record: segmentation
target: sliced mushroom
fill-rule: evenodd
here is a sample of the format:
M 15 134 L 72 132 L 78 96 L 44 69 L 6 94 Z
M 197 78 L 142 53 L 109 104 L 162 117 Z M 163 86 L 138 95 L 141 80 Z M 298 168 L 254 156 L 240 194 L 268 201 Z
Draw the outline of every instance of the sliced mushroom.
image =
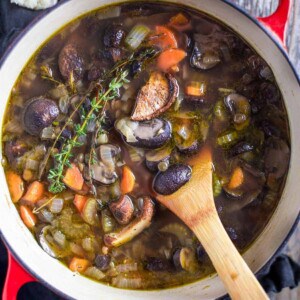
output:
M 96 151 L 101 159 L 101 160 L 110 170 L 114 170 L 115 168 L 116 161 L 121 151 L 120 147 L 110 144 L 106 144 L 99 146 L 96 150 Z
M 171 138 L 171 126 L 169 122 L 163 119 L 153 119 L 149 121 L 144 121 L 140 122 L 132 121 L 128 118 L 124 118 L 117 121 L 115 125 L 116 129 L 121 133 L 124 141 L 128 144 L 135 147 L 149 149 L 156 149 L 161 147 L 167 143 Z
M 235 126 L 235 128 L 239 130 L 244 128 L 245 126 L 249 124 L 250 120 L 251 108 L 250 104 L 247 98 L 241 95 L 237 94 L 229 94 L 224 100 L 226 107 L 228 108 L 232 115 Z
M 162 162 L 168 162 L 172 151 L 172 148 L 167 146 L 167 147 L 160 149 L 154 150 L 147 152 L 145 156 L 146 160 L 146 165 L 149 170 L 153 172 L 159 171 L 158 170 L 158 164 Z
M 173 194 L 175 192 L 184 185 L 190 180 L 192 174 L 192 170 L 190 166 L 182 164 L 174 164 L 167 169 L 167 171 L 158 173 L 154 179 L 153 184 L 153 188 L 158 194 L 167 195 Z
M 23 123 L 25 129 L 29 134 L 38 136 L 43 129 L 51 125 L 54 120 L 58 117 L 59 113 L 59 109 L 54 101 L 43 97 L 40 97 L 31 99 L 27 102 L 24 108 L 22 119 Z
M 241 184 L 236 188 L 230 188 L 227 186 L 223 186 L 223 189 L 228 197 L 232 200 L 230 208 L 233 211 L 241 209 L 254 201 L 259 195 L 262 191 L 264 185 L 266 181 L 265 174 L 259 170 L 248 164 L 240 162 L 239 164 L 241 169 L 243 173 L 243 180 Z
M 57 245 L 53 237 L 53 233 L 54 229 L 51 225 L 47 225 L 42 228 L 38 234 L 38 239 L 39 243 L 45 252 L 49 255 L 55 258 L 61 258 L 66 256 L 67 252 Z
M 148 197 L 144 197 L 143 205 L 141 215 L 138 217 L 128 225 L 121 230 L 122 231 L 106 234 L 104 237 L 104 243 L 109 247 L 118 247 L 130 241 L 131 240 L 151 225 L 152 218 L 154 214 L 154 204 L 152 200 Z
M 290 155 L 290 149 L 285 141 L 281 139 L 274 137 L 272 137 L 267 140 L 266 145 L 265 156 L 264 154 L 265 160 L 265 169 L 269 176 L 271 175 L 273 178 L 278 179 L 284 176 L 287 170 L 289 165 Z
M 115 202 L 111 202 L 109 205 L 110 210 L 119 224 L 124 225 L 128 224 L 132 218 L 134 213 L 134 206 L 131 199 L 128 195 L 122 195 L 119 200 Z
M 71 73 L 75 80 L 78 80 L 82 78 L 84 74 L 85 68 L 85 61 L 77 46 L 71 43 L 64 46 L 59 55 L 58 63 L 59 65 L 59 69 L 63 77 L 67 80 L 69 80 L 71 75 Z
M 190 273 L 194 273 L 198 270 L 199 266 L 196 255 L 196 252 L 192 249 L 188 247 L 183 247 L 185 248 L 180 248 L 176 250 L 173 256 L 173 262 L 175 266 L 178 270 L 184 270 Z
M 180 152 L 187 155 L 191 155 L 196 153 L 199 151 L 201 144 L 198 140 L 194 139 L 190 139 L 187 141 L 185 141 L 181 143 L 176 143 L 176 146 Z
M 110 168 L 106 166 L 102 161 L 98 162 L 98 163 L 91 165 L 90 170 L 92 179 L 93 179 L 103 184 L 104 184 L 108 185 L 113 183 L 116 182 L 116 181 L 118 177 L 115 171 L 114 170 L 110 170 Z
M 175 101 L 178 95 L 179 88 L 177 82 L 176 78 L 170 74 L 166 74 L 159 72 L 153 72 L 145 86 L 143 86 L 139 92 L 136 100 L 136 104 L 131 117 L 132 120 L 137 121 L 150 120 L 158 116 L 167 110 Z
M 228 152 L 229 156 L 232 157 L 248 152 L 252 151 L 254 148 L 255 147 L 251 144 L 247 142 L 239 142 L 231 148 Z
M 216 50 L 212 49 L 202 50 L 200 46 L 196 45 L 198 44 L 196 43 L 193 49 L 190 61 L 191 66 L 197 69 L 203 70 L 207 70 L 211 69 L 220 63 L 221 61 L 220 55 Z

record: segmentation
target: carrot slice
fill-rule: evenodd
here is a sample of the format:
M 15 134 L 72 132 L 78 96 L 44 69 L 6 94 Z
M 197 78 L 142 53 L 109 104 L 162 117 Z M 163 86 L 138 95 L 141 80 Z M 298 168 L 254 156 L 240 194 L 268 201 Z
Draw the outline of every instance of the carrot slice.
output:
M 171 30 L 164 26 L 156 26 L 155 30 L 155 34 L 151 39 L 150 44 L 155 45 L 162 49 L 175 48 L 177 48 L 178 47 L 176 38 L 174 34 Z
M 243 171 L 240 167 L 236 167 L 233 172 L 230 180 L 228 184 L 228 188 L 231 189 L 235 189 L 239 187 L 243 184 L 244 180 L 244 175 Z
M 81 273 L 85 271 L 89 265 L 89 261 L 85 259 L 74 257 L 73 257 L 69 265 L 69 269 L 74 272 L 78 272 Z
M 78 168 L 75 164 L 72 164 L 71 167 L 68 168 L 64 177 L 63 182 L 71 189 L 76 191 L 80 191 L 82 189 L 84 182 L 83 176 Z
M 135 177 L 133 173 L 129 167 L 128 166 L 124 166 L 123 169 L 123 171 L 121 183 L 121 193 L 124 194 L 130 193 L 133 189 L 135 184 Z
M 190 96 L 203 96 L 205 94 L 206 90 L 206 84 L 204 82 L 200 82 L 192 81 L 186 88 L 186 94 Z
M 171 18 L 169 23 L 168 26 L 172 27 L 179 31 L 184 31 L 190 29 L 191 29 L 191 23 L 188 17 L 184 14 L 180 12 L 181 13 L 179 13 Z
M 30 229 L 32 229 L 35 225 L 37 221 L 37 219 L 35 215 L 32 212 L 27 206 L 21 205 L 20 208 L 20 215 L 25 225 Z
M 157 65 L 159 69 L 165 72 L 166 72 L 171 68 L 176 65 L 181 61 L 187 56 L 187 54 L 184 50 L 180 49 L 170 49 L 163 51 L 159 56 L 157 61 Z
M 6 178 L 8 186 L 9 191 L 13 202 L 14 203 L 18 202 L 21 198 L 24 192 L 24 183 L 22 179 L 19 175 L 12 171 L 8 171 L 7 173 L 6 171 Z
M 73 202 L 79 212 L 81 213 L 83 209 L 88 198 L 87 197 L 82 195 L 76 194 Z
M 40 181 L 33 181 L 29 186 L 26 193 L 25 194 L 22 199 L 26 201 L 34 204 L 35 203 L 42 198 L 45 192 L 44 184 L 39 182 Z

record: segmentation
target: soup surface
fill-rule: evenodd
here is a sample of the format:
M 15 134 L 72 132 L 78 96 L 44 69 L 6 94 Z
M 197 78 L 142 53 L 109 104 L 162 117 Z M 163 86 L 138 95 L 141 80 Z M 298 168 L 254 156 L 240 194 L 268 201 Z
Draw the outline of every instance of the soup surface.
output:
M 40 246 L 51 256 L 60 260 L 73 271 L 119 288 L 142 289 L 160 289 L 193 282 L 213 272 L 213 268 L 205 251 L 193 234 L 180 220 L 155 200 L 155 194 L 171 194 L 185 184 L 194 173 L 188 161 L 207 144 L 213 149 L 213 188 L 216 206 L 224 227 L 238 249 L 243 252 L 263 229 L 272 214 L 281 195 L 290 158 L 288 122 L 283 100 L 270 68 L 262 58 L 234 32 L 206 15 L 181 6 L 138 3 L 111 7 L 90 13 L 66 26 L 42 46 L 23 70 L 12 91 L 3 129 L 3 163 L 12 200 L 26 226 L 31 230 Z

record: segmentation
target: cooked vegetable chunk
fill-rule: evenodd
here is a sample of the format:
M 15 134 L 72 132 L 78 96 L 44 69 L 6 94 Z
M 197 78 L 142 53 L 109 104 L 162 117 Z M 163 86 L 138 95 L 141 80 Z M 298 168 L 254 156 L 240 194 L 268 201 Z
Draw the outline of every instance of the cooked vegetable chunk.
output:
M 178 94 L 178 86 L 177 81 L 172 75 L 168 74 L 164 74 L 160 72 L 153 72 L 150 76 L 149 80 L 145 86 L 139 91 L 137 98 L 135 107 L 131 117 L 132 120 L 137 121 L 149 120 L 154 118 L 158 116 L 167 110 L 175 101 Z

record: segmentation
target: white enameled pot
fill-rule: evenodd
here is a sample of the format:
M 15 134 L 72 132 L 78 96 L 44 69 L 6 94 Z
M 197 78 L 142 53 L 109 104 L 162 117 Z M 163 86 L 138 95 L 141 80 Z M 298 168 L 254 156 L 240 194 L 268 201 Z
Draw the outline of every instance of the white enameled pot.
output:
M 243 257 L 254 272 L 260 270 L 278 250 L 289 234 L 299 215 L 300 200 L 299 168 L 300 170 L 300 128 L 299 124 L 300 112 L 300 86 L 296 75 L 286 56 L 285 52 L 276 40 L 258 22 L 227 2 L 219 0 L 168 0 L 165 2 L 178 3 L 195 8 L 220 20 L 242 36 L 267 62 L 273 70 L 277 82 L 283 95 L 288 114 L 291 134 L 291 161 L 285 188 L 278 206 L 267 226 L 258 238 L 245 253 Z M 17 211 L 10 198 L 2 166 L 0 172 L 0 221 L 1 235 L 16 259 L 25 269 L 41 282 L 66 297 L 80 299 L 138 300 L 143 299 L 170 300 L 199 299 L 213 299 L 225 294 L 226 292 L 219 278 L 215 275 L 195 283 L 176 288 L 153 291 L 134 291 L 117 289 L 93 281 L 72 272 L 58 261 L 52 258 L 42 250 L 21 220 Z M 22 35 L 8 50 L 0 68 L 0 117 L 2 125 L 6 106 L 12 88 L 21 71 L 31 57 L 44 41 L 72 20 L 92 10 L 111 4 L 122 2 L 118 0 L 70 0 L 63 2 L 29 27 Z M 282 5 L 289 5 L 289 0 L 281 0 Z M 272 26 L 274 19 L 263 22 Z M 281 13 L 287 10 L 287 6 Z M 6 295 L 6 299 L 12 300 Z

